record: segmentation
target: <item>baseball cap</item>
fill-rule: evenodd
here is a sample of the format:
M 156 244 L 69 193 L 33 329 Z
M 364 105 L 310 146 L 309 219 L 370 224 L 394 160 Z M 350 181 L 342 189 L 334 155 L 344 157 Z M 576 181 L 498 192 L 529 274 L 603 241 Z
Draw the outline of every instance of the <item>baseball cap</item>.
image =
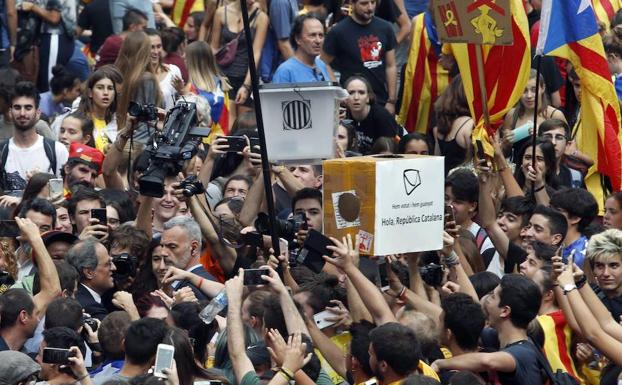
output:
M 70 143 L 69 152 L 69 160 L 78 160 L 98 171 L 98 175 L 103 170 L 101 170 L 104 159 L 103 153 L 95 148 L 76 142 Z
M 13 385 L 28 378 L 30 376 L 37 373 L 41 370 L 41 367 L 27 355 L 18 351 L 9 351 L 0 351 L 0 385 Z

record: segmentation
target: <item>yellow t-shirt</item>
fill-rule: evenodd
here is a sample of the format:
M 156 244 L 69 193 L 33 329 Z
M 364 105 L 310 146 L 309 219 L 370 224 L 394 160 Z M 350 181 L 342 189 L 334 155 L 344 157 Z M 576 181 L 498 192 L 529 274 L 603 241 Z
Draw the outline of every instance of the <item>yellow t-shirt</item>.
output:
M 105 128 L 107 125 L 106 121 L 102 119 L 99 119 L 93 116 L 92 119 L 94 126 L 94 131 L 93 131 L 95 146 L 97 149 L 103 153 L 105 153 L 105 150 L 110 141 L 108 137 L 105 132 Z
M 346 381 L 340 376 L 330 365 L 323 356 L 319 350 L 320 349 L 314 349 L 321 363 L 321 365 L 324 370 L 330 378 L 333 384 L 337 385 Z M 347 331 L 336 335 L 330 338 L 333 343 L 338 346 L 341 351 L 345 354 L 347 354 L 352 337 L 350 333 Z

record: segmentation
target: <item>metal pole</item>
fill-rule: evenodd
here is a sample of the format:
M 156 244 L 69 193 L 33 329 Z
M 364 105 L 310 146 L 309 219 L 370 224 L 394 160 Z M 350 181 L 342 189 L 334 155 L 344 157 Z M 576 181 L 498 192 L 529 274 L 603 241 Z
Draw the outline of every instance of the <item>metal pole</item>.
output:
M 263 177 L 266 198 L 267 202 L 269 219 L 269 230 L 272 242 L 272 246 L 277 257 L 280 254 L 279 239 L 275 231 L 274 223 L 276 218 L 270 172 L 270 166 L 268 158 L 261 106 L 258 88 L 259 81 L 256 69 L 253 50 L 253 43 L 246 0 L 240 0 L 244 29 L 246 40 L 248 58 L 251 81 L 251 86 L 254 103 L 257 126 L 260 140 Z
M 540 55 L 536 55 L 533 60 L 536 60 L 536 96 L 535 100 L 533 124 L 532 143 L 532 167 L 535 173 L 537 168 L 536 159 L 536 152 L 537 130 L 538 126 L 537 123 L 539 104 L 540 73 L 541 69 L 540 62 L 541 64 Z M 536 200 L 535 199 L 535 183 L 532 183 L 531 190 L 532 199 Z

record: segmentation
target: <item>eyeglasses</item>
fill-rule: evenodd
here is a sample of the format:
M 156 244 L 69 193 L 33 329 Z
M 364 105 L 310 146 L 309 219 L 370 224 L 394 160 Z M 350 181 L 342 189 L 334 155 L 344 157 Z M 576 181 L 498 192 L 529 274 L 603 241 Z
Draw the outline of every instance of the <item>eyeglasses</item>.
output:
M 554 135 L 549 133 L 545 133 L 541 135 L 544 140 L 551 141 L 554 139 L 556 141 L 560 141 L 567 140 L 567 137 L 564 135 L 560 134 L 556 134 Z

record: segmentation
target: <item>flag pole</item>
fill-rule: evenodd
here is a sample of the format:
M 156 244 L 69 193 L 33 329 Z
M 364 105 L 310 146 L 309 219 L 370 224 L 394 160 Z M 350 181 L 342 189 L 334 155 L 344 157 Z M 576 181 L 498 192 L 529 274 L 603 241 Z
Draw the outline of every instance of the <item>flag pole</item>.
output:
M 537 123 L 539 104 L 540 75 L 541 71 L 541 57 L 538 53 L 534 58 L 536 62 L 536 95 L 535 100 L 534 113 L 532 133 L 532 167 L 535 173 L 537 168 L 536 159 L 536 152 L 537 130 Z M 531 186 L 531 191 L 532 199 L 536 200 L 535 199 L 535 181 Z
M 478 78 L 480 89 L 482 101 L 482 108 L 485 128 L 487 132 L 490 126 L 489 109 L 488 111 L 486 87 L 484 69 L 482 50 L 482 45 L 475 45 L 476 59 Z
M 260 100 L 258 87 L 259 81 L 254 58 L 253 43 L 246 0 L 239 0 L 241 7 L 245 38 L 246 38 L 247 52 L 251 82 L 251 87 L 255 111 L 257 125 L 261 148 L 260 149 L 262 164 L 262 172 L 269 219 L 268 227 L 272 243 L 272 247 L 276 256 L 280 255 L 279 239 L 276 233 L 275 223 L 276 223 L 275 207 L 272 186 L 270 168 L 267 151 L 265 134 Z

